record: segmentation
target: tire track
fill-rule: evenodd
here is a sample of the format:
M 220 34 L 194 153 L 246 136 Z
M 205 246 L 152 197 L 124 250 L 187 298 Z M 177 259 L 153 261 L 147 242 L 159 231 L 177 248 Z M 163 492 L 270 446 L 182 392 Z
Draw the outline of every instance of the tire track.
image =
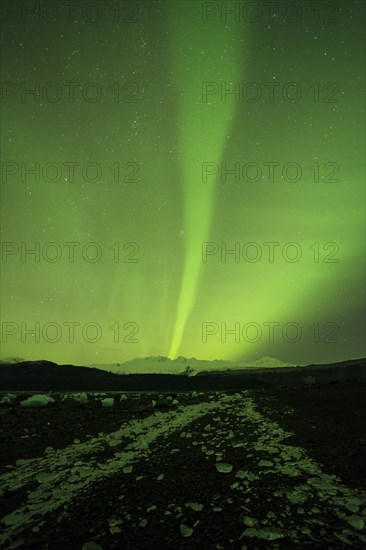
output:
M 107 476 L 111 476 L 137 460 L 147 456 L 150 451 L 149 447 L 157 438 L 180 429 L 196 419 L 222 407 L 228 406 L 235 400 L 241 398 L 240 393 L 233 396 L 222 395 L 217 401 L 186 406 L 166 413 L 159 412 L 142 420 L 135 420 L 115 432 L 95 438 L 88 442 L 73 444 L 61 450 L 52 451 L 40 458 L 20 461 L 20 465 L 10 472 L 1 476 L 1 495 L 6 497 L 6 493 L 24 488 L 36 479 L 39 483 L 39 487 L 28 494 L 26 503 L 1 519 L 3 528 L 0 537 L 0 545 L 4 544 L 15 535 L 19 535 L 46 514 L 56 510 L 73 500 L 79 492 L 85 489 L 93 483 Z M 117 448 L 122 439 L 130 437 L 135 438 L 129 451 L 114 452 L 114 457 L 101 462 L 100 455 L 95 461 L 92 455 L 105 448 L 105 443 Z

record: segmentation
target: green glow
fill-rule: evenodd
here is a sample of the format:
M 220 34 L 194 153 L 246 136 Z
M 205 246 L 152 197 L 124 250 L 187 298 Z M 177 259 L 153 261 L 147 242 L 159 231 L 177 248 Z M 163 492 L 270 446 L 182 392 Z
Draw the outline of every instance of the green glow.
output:
M 222 80 L 230 85 L 239 82 L 243 73 L 240 49 L 243 30 L 232 25 L 224 30 L 220 20 L 211 25 L 202 25 L 199 15 L 200 5 L 188 10 L 185 3 L 170 4 L 173 63 L 173 77 L 178 94 L 179 144 L 182 152 L 180 161 L 182 173 L 184 220 L 185 261 L 174 332 L 169 354 L 170 359 L 177 356 L 186 324 L 195 302 L 202 266 L 201 252 L 202 242 L 208 241 L 214 205 L 214 183 L 202 182 L 202 162 L 220 162 L 233 120 L 236 103 L 231 101 L 221 104 L 218 109 L 216 104 L 211 102 L 211 97 L 207 93 L 202 83 L 211 83 L 214 74 L 219 74 Z M 187 28 L 191 39 L 187 49 Z M 201 102 L 204 93 L 206 102 Z M 185 55 L 182 59 L 182 51 Z
M 2 80 L 34 87 L 34 83 L 97 82 L 104 91 L 100 102 L 67 101 L 65 94 L 60 102 L 21 101 L 18 93 L 1 104 L 2 161 L 21 163 L 100 163 L 104 174 L 98 183 L 85 182 L 77 170 L 74 183 L 63 177 L 58 182 L 21 180 L 20 173 L 1 182 L 2 241 L 19 243 L 99 243 L 103 251 L 101 261 L 89 264 L 78 252 L 72 264 L 64 254 L 58 263 L 22 261 L 18 253 L 1 264 L 2 321 L 25 322 L 30 329 L 36 323 L 99 323 L 104 333 L 97 343 L 84 342 L 78 329 L 73 343 L 65 336 L 53 343 L 28 337 L 22 342 L 19 333 L 2 342 L 1 355 L 48 359 L 61 363 L 114 363 L 145 356 L 194 357 L 201 359 L 249 360 L 269 355 L 288 362 L 327 362 L 364 356 L 364 239 L 365 167 L 364 102 L 359 90 L 364 88 L 363 40 L 364 3 L 343 2 L 338 23 L 315 22 L 308 2 L 301 2 L 303 19 L 296 23 L 284 22 L 280 14 L 270 26 L 265 17 L 254 23 L 221 20 L 219 12 L 202 22 L 201 1 L 141 2 L 138 23 L 112 23 L 107 16 L 98 23 L 45 23 L 10 21 L 3 31 Z M 263 337 L 255 344 L 229 337 L 222 343 L 219 333 L 202 342 L 203 322 L 226 323 L 228 330 L 238 323 L 300 323 L 304 337 L 295 344 Z M 202 243 L 208 241 L 232 248 L 235 244 L 281 242 L 273 264 L 265 256 L 255 264 L 230 257 L 221 262 L 220 251 L 202 264 Z M 219 91 L 203 104 L 202 82 L 228 85 L 256 82 L 263 92 L 260 100 L 251 102 L 228 95 L 222 102 Z M 251 162 L 262 168 L 263 176 L 256 183 L 218 174 L 202 181 L 202 162 L 226 163 L 228 169 Z M 338 343 L 313 342 L 308 327 L 316 323 L 333 322 L 339 324 Z M 296 241 L 304 255 L 298 263 L 285 262 L 280 254 L 283 244 Z M 133 90 L 123 88 L 128 82 L 138 83 L 137 103 L 113 102 L 116 80 L 122 97 Z M 303 91 L 300 101 L 293 103 L 283 100 L 281 89 L 288 82 L 297 82 Z M 295 184 L 282 178 L 281 168 L 287 163 L 298 162 L 303 174 Z M 139 246 L 138 263 L 125 263 L 123 244 L 135 241 Z M 324 244 L 337 242 L 337 263 L 327 263 Z M 127 182 L 124 165 L 138 163 L 138 182 Z M 133 322 L 139 325 L 138 342 L 125 341 L 130 332 L 125 326 Z M 325 181 L 327 163 L 337 163 L 336 182 Z M 275 102 L 268 102 L 264 83 L 277 83 Z M 264 167 L 268 161 L 281 164 L 270 183 Z M 323 101 L 331 91 L 325 83 L 337 83 L 336 102 Z M 120 242 L 120 261 L 115 264 L 110 246 Z M 121 181 L 113 181 L 112 164 L 120 163 Z M 320 259 L 316 263 L 310 247 L 319 242 Z M 119 342 L 112 339 L 115 322 L 120 324 Z M 319 179 L 314 181 L 312 167 L 319 162 Z M 314 81 L 319 83 L 319 101 L 314 101 Z

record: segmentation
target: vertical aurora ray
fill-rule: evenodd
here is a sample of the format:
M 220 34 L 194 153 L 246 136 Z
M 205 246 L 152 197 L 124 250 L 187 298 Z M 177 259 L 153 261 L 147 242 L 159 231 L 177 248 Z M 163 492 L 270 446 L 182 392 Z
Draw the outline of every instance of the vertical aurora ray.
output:
M 225 26 L 218 20 L 203 23 L 201 19 L 201 4 L 197 3 L 176 2 L 168 4 L 170 22 L 172 61 L 172 75 L 178 96 L 179 144 L 184 206 L 184 267 L 173 336 L 169 353 L 170 359 L 177 356 L 186 324 L 195 302 L 202 264 L 201 257 L 202 242 L 208 239 L 211 225 L 214 203 L 213 199 L 215 183 L 204 183 L 202 179 L 202 162 L 219 163 L 227 141 L 230 126 L 233 120 L 236 104 L 231 98 L 219 104 L 210 102 L 209 89 L 214 91 L 222 82 L 234 84 L 240 80 L 242 70 L 241 59 L 241 34 L 243 30 L 234 25 Z

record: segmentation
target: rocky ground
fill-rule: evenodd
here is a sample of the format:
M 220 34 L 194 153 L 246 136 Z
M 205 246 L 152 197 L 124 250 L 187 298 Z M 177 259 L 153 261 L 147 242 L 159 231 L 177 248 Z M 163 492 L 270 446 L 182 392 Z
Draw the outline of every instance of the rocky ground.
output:
M 117 394 L 112 407 L 101 407 L 102 395 L 89 394 L 86 405 L 57 394 L 45 408 L 22 408 L 19 403 L 27 396 L 17 394 L 13 402 L 1 405 L 0 455 L 2 512 L 0 548 L 65 549 L 175 549 L 340 548 L 366 548 L 366 427 L 365 383 L 357 381 L 327 385 L 217 393 L 163 395 L 151 394 L 129 394 L 122 402 Z

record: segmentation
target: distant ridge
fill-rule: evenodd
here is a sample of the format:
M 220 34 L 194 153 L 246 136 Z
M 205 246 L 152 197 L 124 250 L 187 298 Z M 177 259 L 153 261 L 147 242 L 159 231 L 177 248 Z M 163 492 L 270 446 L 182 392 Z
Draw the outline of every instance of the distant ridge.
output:
M 118 374 L 187 374 L 194 377 L 198 372 L 236 370 L 239 368 L 247 369 L 252 368 L 272 368 L 293 367 L 297 365 L 286 362 L 270 357 L 266 357 L 250 362 L 234 362 L 227 360 L 201 360 L 194 358 L 186 358 L 181 356 L 175 359 L 170 359 L 163 356 L 151 356 L 153 357 L 137 358 L 123 363 L 101 364 L 86 365 L 91 368 L 96 368 Z
M 288 367 L 305 366 L 303 365 L 284 362 L 278 359 L 269 356 L 265 356 L 261 358 L 250 362 L 241 363 L 241 361 L 238 366 L 249 368 L 277 368 Z
M 207 372 L 205 377 L 193 377 L 185 375 L 159 374 L 131 374 L 127 375 L 115 374 L 94 368 L 70 365 L 60 365 L 47 361 L 25 361 L 18 363 L 0 363 L 0 391 L 114 391 L 164 391 L 221 390 L 244 389 L 266 387 L 266 383 L 251 379 L 239 381 L 236 378 L 232 380 L 219 374 L 211 375 Z
M 330 383 L 353 379 L 366 380 L 366 359 L 356 359 L 339 363 L 290 367 L 259 367 L 245 368 L 238 366 L 234 369 L 221 369 L 216 371 L 208 369 L 197 372 L 192 376 L 189 370 L 182 374 L 116 374 L 99 369 L 81 366 L 67 365 L 61 365 L 48 361 L 24 361 L 17 363 L 0 363 L 0 391 L 186 391 L 236 390 L 265 387 L 271 385 L 279 385 L 283 386 L 305 384 Z M 210 362 L 213 364 L 222 362 Z
M 6 363 L 7 364 L 12 364 L 22 362 L 26 361 L 25 360 L 24 358 L 16 357 L 6 357 L 8 358 L 0 359 L 0 364 Z

